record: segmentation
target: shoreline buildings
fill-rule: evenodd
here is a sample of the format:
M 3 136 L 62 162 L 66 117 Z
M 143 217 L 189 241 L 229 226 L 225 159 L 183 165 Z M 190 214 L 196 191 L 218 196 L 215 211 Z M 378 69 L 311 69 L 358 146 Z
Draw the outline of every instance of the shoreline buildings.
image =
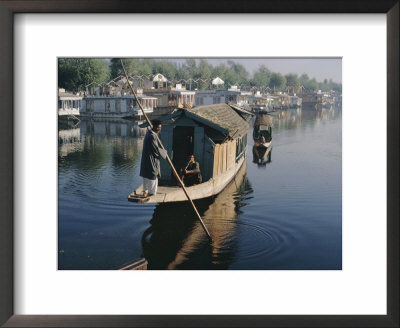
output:
M 226 103 L 242 107 L 253 112 L 267 112 L 279 109 L 298 108 L 316 110 L 333 106 L 341 106 L 341 95 L 337 92 L 332 91 L 328 92 L 305 92 L 300 86 L 295 90 L 300 93 L 295 94 L 293 88 L 288 87 L 287 92 L 263 93 L 253 87 L 250 91 L 241 90 L 236 85 L 226 89 L 210 89 L 222 86 L 224 82 L 219 77 L 210 81 L 208 90 L 187 90 L 185 85 L 179 84 L 172 86 L 166 77 L 161 74 L 157 74 L 148 80 L 139 80 L 131 78 L 127 81 L 125 77 L 120 76 L 103 85 L 89 84 L 84 93 L 72 94 L 60 88 L 58 96 L 58 113 L 60 117 L 79 116 L 101 118 L 142 118 L 142 113 L 134 96 L 130 94 L 128 83 L 136 90 L 137 96 L 146 114 L 150 116 L 159 116 L 170 112 L 176 108 L 183 108 L 188 109 L 200 106 L 213 105 Z

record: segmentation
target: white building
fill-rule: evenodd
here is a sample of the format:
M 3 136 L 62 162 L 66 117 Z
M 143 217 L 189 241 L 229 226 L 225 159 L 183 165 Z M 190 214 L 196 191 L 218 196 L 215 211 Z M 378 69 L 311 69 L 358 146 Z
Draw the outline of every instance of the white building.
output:
M 72 94 L 65 91 L 66 90 L 61 88 L 59 89 L 58 98 L 58 115 L 62 116 L 69 115 L 80 115 L 80 110 L 81 106 L 82 96 Z
M 218 93 L 223 96 L 225 100 L 223 101 L 226 103 L 230 103 L 243 107 L 247 107 L 248 105 L 248 99 L 252 94 L 251 92 L 247 91 L 242 91 L 235 86 L 234 86 L 227 90 L 217 90 L 217 94 Z
M 248 98 L 253 94 L 249 91 L 242 91 L 236 87 L 233 87 L 227 90 L 197 90 L 195 96 L 195 106 L 211 105 L 215 104 L 224 103 L 229 103 L 237 105 L 241 107 L 247 107 L 249 102 L 248 103 Z
M 272 96 L 266 95 L 267 96 L 262 95 L 260 91 L 257 91 L 256 93 L 250 96 L 249 95 L 248 102 L 251 107 L 259 106 L 263 106 L 268 107 L 272 106 L 273 102 L 274 101 Z
M 173 106 L 179 108 L 192 108 L 194 105 L 195 91 L 189 91 L 184 88 L 179 84 L 177 84 L 175 89 L 170 90 L 169 97 L 168 101 L 170 106 Z
M 195 90 L 194 102 L 194 106 L 199 106 L 217 104 L 226 102 L 225 101 L 225 97 L 221 94 L 216 92 L 218 91 L 214 90 L 197 90 L 196 92 Z
M 146 80 L 143 81 L 144 85 L 144 89 L 166 89 L 168 85 L 168 79 L 164 76 L 162 74 L 158 73 L 152 79 Z
M 125 95 L 118 97 L 96 96 L 87 96 L 82 99 L 81 116 L 107 117 L 120 118 L 138 116 L 143 115 L 134 97 L 130 95 Z M 143 95 L 137 95 L 138 98 L 143 108 L 146 113 L 152 113 L 155 106 L 157 106 L 157 98 Z
M 224 82 L 221 78 L 217 77 L 213 79 L 211 83 L 216 86 L 223 85 L 224 83 Z

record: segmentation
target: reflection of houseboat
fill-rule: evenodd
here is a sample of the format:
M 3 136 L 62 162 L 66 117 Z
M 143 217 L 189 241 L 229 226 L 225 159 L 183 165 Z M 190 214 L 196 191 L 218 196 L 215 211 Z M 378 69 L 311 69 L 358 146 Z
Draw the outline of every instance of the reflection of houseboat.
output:
M 108 137 L 116 137 L 129 138 L 133 137 L 144 136 L 146 128 L 140 128 L 137 121 L 130 121 L 119 119 L 120 120 L 104 119 L 99 119 L 83 119 L 80 123 L 80 128 L 82 135 L 86 135 Z
M 244 162 L 247 148 L 247 133 L 249 126 L 247 120 L 251 113 L 236 106 L 225 104 L 214 105 L 197 107 L 193 109 L 183 109 L 159 118 L 164 121 L 161 135 L 161 139 L 176 169 L 184 168 L 189 154 L 194 154 L 196 160 L 200 165 L 203 183 L 188 187 L 187 191 L 192 199 L 199 199 L 209 197 L 219 193 L 234 177 Z M 161 179 L 157 194 L 150 197 L 148 202 L 155 203 L 186 201 L 187 199 L 182 189 L 177 184 L 170 167 L 166 161 L 161 161 Z M 128 199 L 132 201 L 140 201 L 135 195 L 142 193 L 142 185 L 135 192 L 129 195 Z
M 143 254 L 148 262 L 148 269 L 153 270 L 171 269 L 227 269 L 231 264 L 234 258 L 234 247 L 232 247 L 238 224 L 236 220 L 240 206 L 246 205 L 240 201 L 244 195 L 251 192 L 246 176 L 246 161 L 233 179 L 216 197 L 196 201 L 196 206 L 201 216 L 205 221 L 213 238 L 211 246 L 204 250 L 205 235 L 203 229 L 194 216 L 187 203 L 168 203 L 158 204 L 155 208 L 150 227 L 144 232 L 142 238 Z M 170 247 L 165 247 L 166 243 Z
M 254 145 L 252 150 L 253 152 L 253 163 L 257 164 L 259 166 L 264 166 L 269 163 L 271 162 L 272 146 L 271 144 L 268 148 L 263 148 L 257 147 Z
M 99 117 L 106 118 L 122 118 L 137 117 L 141 116 L 141 111 L 134 97 L 135 96 L 126 95 L 122 96 L 87 96 L 82 99 L 81 116 Z M 145 112 L 148 113 L 152 113 L 154 108 L 157 104 L 157 98 L 138 94 L 138 98 L 142 105 Z
M 300 108 L 302 104 L 302 98 L 301 98 L 297 96 L 289 96 L 289 108 L 294 109 Z
M 265 148 L 265 149 L 271 146 L 272 138 L 272 129 L 273 125 L 271 117 L 267 114 L 259 114 L 256 118 L 254 125 L 253 134 L 254 144 L 256 147 Z
M 77 151 L 81 151 L 83 150 L 83 146 L 81 140 L 81 132 L 79 128 L 75 128 L 71 129 L 61 129 L 58 131 L 59 145 L 59 156 L 64 157 L 73 152 Z

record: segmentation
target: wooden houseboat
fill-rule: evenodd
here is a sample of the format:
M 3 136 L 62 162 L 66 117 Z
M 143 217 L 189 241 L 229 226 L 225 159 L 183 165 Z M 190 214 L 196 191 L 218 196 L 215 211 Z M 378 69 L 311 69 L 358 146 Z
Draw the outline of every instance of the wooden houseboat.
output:
M 272 142 L 272 129 L 273 125 L 272 120 L 270 115 L 266 114 L 259 114 L 256 118 L 253 131 L 254 146 L 260 148 L 264 148 L 266 149 L 270 147 Z
M 315 93 L 312 93 L 304 94 L 300 97 L 302 97 L 302 109 L 309 110 L 319 110 L 323 108 L 327 105 L 327 95 L 323 93 L 319 92 Z
M 82 96 L 66 92 L 65 89 L 60 88 L 59 90 L 58 97 L 58 115 L 61 116 L 79 116 L 80 114 L 81 102 L 83 97 Z
M 181 109 L 159 118 L 163 122 L 163 126 L 160 137 L 162 142 L 177 171 L 185 167 L 187 163 L 188 154 L 194 154 L 195 161 L 199 163 L 203 182 L 186 188 L 192 199 L 206 198 L 220 193 L 235 176 L 244 162 L 247 149 L 247 134 L 249 127 L 248 119 L 254 114 L 235 105 L 223 104 L 217 104 L 208 106 L 202 106 L 191 109 Z M 147 203 L 157 203 L 187 201 L 187 199 L 182 189 L 178 184 L 167 161 L 161 160 L 161 176 L 157 194 L 149 197 Z M 129 201 L 141 202 L 140 197 L 136 196 L 142 194 L 142 185 L 128 196 Z
M 87 96 L 82 99 L 81 116 L 87 116 L 97 118 L 130 118 L 134 117 L 141 118 L 142 113 L 133 95 L 124 95 L 122 96 Z M 145 112 L 149 114 L 153 112 L 153 108 L 157 106 L 157 98 L 144 95 L 138 93 L 138 97 L 142 105 Z
M 263 112 L 267 112 L 272 109 L 272 97 L 271 97 L 267 95 L 262 95 L 260 91 L 255 91 L 257 92 L 253 95 L 249 97 L 249 105 L 251 109 L 254 113 Z

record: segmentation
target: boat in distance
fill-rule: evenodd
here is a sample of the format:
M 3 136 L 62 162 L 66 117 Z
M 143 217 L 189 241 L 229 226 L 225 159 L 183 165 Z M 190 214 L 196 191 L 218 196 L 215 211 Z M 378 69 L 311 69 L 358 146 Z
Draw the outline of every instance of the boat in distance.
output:
M 270 115 L 266 114 L 258 114 L 255 121 L 254 126 L 253 132 L 254 146 L 258 148 L 262 148 L 267 149 L 271 147 L 272 141 L 272 130 L 273 124 Z
M 163 125 L 160 138 L 174 166 L 178 171 L 186 166 L 188 156 L 193 154 L 200 167 L 203 183 L 185 187 L 192 200 L 210 197 L 218 194 L 233 180 L 245 161 L 245 157 L 247 149 L 247 133 L 249 129 L 248 119 L 254 114 L 235 105 L 229 104 L 215 104 L 217 105 L 202 106 L 189 109 L 179 109 L 160 118 Z M 178 202 L 188 200 L 182 188 L 178 184 L 167 161 L 161 160 L 161 176 L 157 193 L 145 198 L 141 197 L 143 184 L 127 196 L 129 201 L 143 203 L 155 203 Z

